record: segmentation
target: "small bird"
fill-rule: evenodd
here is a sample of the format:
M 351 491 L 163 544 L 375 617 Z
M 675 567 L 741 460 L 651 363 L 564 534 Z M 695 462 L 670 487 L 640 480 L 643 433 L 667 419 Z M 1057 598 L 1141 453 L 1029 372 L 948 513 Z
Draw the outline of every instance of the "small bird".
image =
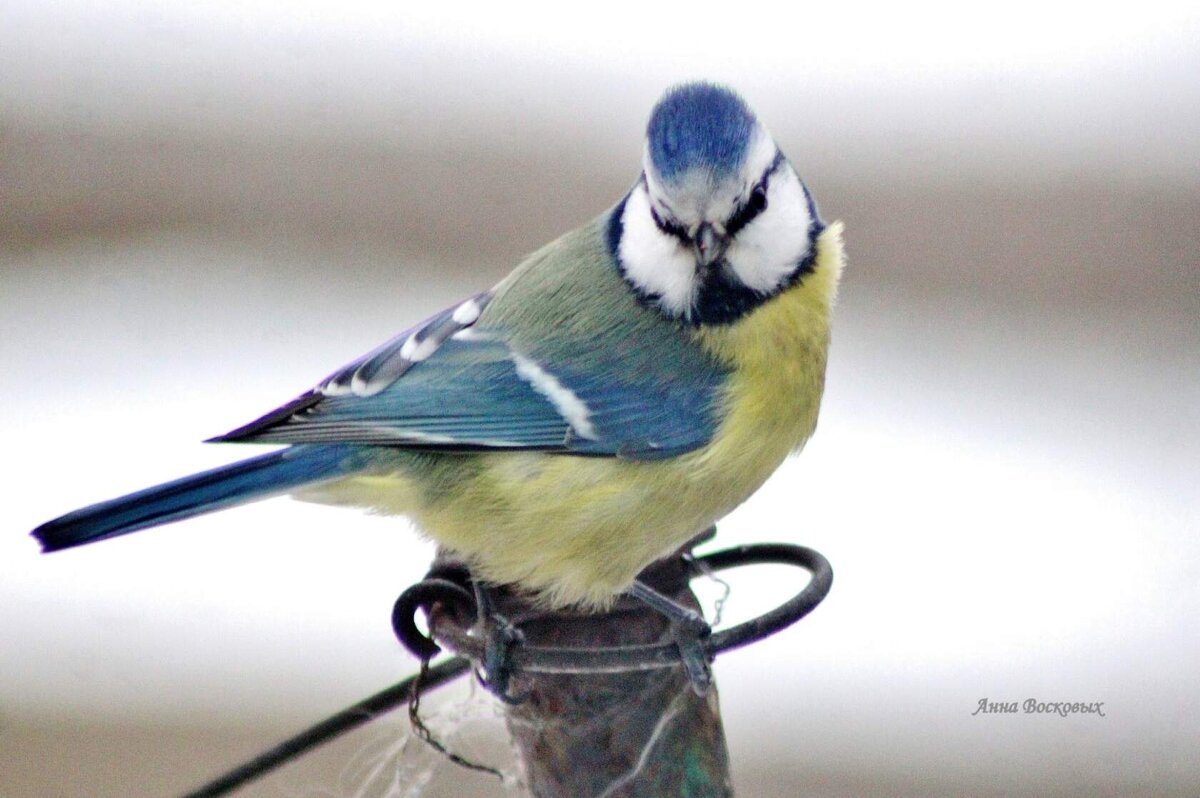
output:
M 840 224 L 823 225 L 807 187 L 745 102 L 728 87 L 692 82 L 669 90 L 652 111 L 646 131 L 641 174 L 625 196 L 599 217 L 529 255 L 503 282 L 428 319 L 337 371 L 297 398 L 214 441 L 289 444 L 286 448 L 77 510 L 33 530 L 45 551 L 60 550 L 276 495 L 409 517 L 423 533 L 464 558 L 477 578 L 515 587 L 546 607 L 602 608 L 635 586 L 635 577 L 649 563 L 675 550 L 747 499 L 814 432 L 824 383 L 832 306 L 844 260 Z

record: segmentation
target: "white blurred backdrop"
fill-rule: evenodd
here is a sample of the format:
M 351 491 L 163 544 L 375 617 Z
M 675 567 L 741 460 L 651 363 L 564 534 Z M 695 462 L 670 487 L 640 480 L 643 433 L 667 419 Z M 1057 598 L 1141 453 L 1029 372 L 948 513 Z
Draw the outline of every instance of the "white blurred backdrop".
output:
M 637 176 L 644 119 L 665 86 L 698 76 L 727 82 L 744 93 L 805 177 L 827 219 L 845 220 L 849 255 L 820 430 L 808 449 L 723 524 L 719 541 L 792 540 L 820 549 L 837 573 L 830 599 L 799 626 L 716 665 L 738 791 L 749 796 L 1195 795 L 1200 786 L 1200 488 L 1200 14 L 1192 3 L 884 3 L 863 1 L 816 6 L 606 4 L 586 11 L 563 5 L 240 2 L 9 2 L 0 6 L 0 333 L 4 499 L 0 539 L 0 794 L 13 797 L 175 795 L 301 727 L 412 672 L 387 626 L 392 600 L 422 574 L 432 552 L 401 521 L 275 500 L 45 558 L 26 531 L 77 506 L 243 456 L 246 450 L 197 443 L 257 416 L 426 314 L 496 281 L 526 252 L 610 207 Z M 319 752 L 243 792 L 248 796 L 357 795 L 351 760 L 404 728 L 398 718 Z M 1103 701 L 1106 716 L 971 715 L 980 702 Z M 785 571 L 773 579 L 735 579 L 731 613 L 753 615 L 795 589 Z M 494 783 L 443 765 L 427 795 L 495 795 Z

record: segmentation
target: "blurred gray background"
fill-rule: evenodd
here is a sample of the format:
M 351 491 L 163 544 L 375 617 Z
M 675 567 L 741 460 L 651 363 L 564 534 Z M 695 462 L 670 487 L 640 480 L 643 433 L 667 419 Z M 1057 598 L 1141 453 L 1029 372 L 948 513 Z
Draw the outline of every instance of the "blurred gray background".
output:
M 1019 1 L 982 9 L 960 4 L 855 2 L 786 11 L 750 4 L 568 7 L 470 4 L 399 10 L 388 3 L 7 3 L 0 6 L 0 332 L 4 498 L 0 540 L 0 796 L 171 796 L 414 670 L 387 626 L 392 599 L 422 573 L 431 554 L 402 521 L 275 500 L 48 558 L 25 532 L 65 510 L 245 455 L 197 442 L 247 421 L 432 311 L 498 280 L 523 254 L 610 207 L 637 177 L 643 121 L 664 87 L 695 76 L 727 81 L 746 95 L 808 182 L 826 218 L 846 221 L 848 256 L 821 427 L 809 448 L 723 524 L 720 541 L 793 540 L 825 552 L 838 574 L 830 600 L 797 628 L 717 663 L 736 786 L 745 796 L 1195 795 L 1200 787 L 1200 497 L 1200 87 L 1200 14 L 1186 3 L 1148 2 L 1121 8 Z M 244 796 L 401 796 L 386 783 L 431 778 L 426 795 L 497 795 L 498 786 L 403 744 L 404 721 L 393 717 L 245 790 Z M 504 761 L 503 737 L 485 704 L 457 690 L 429 703 L 445 734 L 468 752 Z M 789 572 L 734 578 L 732 616 L 753 616 L 796 589 Z M 1103 702 L 1106 716 L 972 715 L 979 702 L 1027 700 Z

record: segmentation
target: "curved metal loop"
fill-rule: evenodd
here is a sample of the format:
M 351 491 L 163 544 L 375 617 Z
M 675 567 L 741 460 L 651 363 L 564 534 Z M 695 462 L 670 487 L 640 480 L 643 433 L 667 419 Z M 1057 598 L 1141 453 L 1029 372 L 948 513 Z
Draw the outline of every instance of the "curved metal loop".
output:
M 748 544 L 693 558 L 691 578 L 713 571 L 758 564 L 781 564 L 797 566 L 812 573 L 809 582 L 801 592 L 778 607 L 754 619 L 715 633 L 702 642 L 709 658 L 763 639 L 795 623 L 812 611 L 827 595 L 832 585 L 832 569 L 827 559 L 815 550 L 793 544 Z M 509 653 L 512 670 L 545 673 L 608 673 L 653 669 L 677 666 L 681 660 L 676 642 L 603 648 L 554 647 L 523 645 L 514 646 Z M 478 662 L 486 656 L 484 641 L 448 624 L 440 624 L 436 630 L 438 638 L 456 653 Z
M 442 650 L 433 637 L 423 633 L 417 625 L 415 616 L 418 609 L 423 610 L 428 614 L 433 606 L 438 603 L 455 607 L 455 614 L 462 612 L 469 613 L 468 618 L 474 614 L 476 605 L 472 592 L 456 582 L 443 578 L 428 578 L 409 587 L 399 596 L 394 605 L 392 615 L 392 625 L 397 638 L 406 648 L 422 661 L 428 661 Z

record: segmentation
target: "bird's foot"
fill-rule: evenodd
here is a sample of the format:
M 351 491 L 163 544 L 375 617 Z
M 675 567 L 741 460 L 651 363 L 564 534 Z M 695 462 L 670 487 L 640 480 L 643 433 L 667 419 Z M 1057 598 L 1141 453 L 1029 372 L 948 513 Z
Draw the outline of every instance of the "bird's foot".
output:
M 477 581 L 473 583 L 478 612 L 477 625 L 484 636 L 484 654 L 481 667 L 476 669 L 476 678 L 486 689 L 503 702 L 512 705 L 523 703 L 528 698 L 526 694 L 510 694 L 510 688 L 515 669 L 512 662 L 511 651 L 525 642 L 525 637 L 518 627 L 494 609 L 495 603 L 487 586 Z
M 670 622 L 672 635 L 679 650 L 681 662 L 694 692 L 701 696 L 706 694 L 712 682 L 710 657 L 704 642 L 711 635 L 712 629 L 700 613 L 673 600 L 639 580 L 634 582 L 629 593 L 666 617 Z
M 524 634 L 514 625 L 502 616 L 494 614 L 489 617 L 485 627 L 485 645 L 482 671 L 476 669 L 476 677 L 485 688 L 503 702 L 512 705 L 523 703 L 528 698 L 526 694 L 512 695 L 509 691 L 514 671 L 511 654 L 513 648 L 522 644 L 525 639 Z

